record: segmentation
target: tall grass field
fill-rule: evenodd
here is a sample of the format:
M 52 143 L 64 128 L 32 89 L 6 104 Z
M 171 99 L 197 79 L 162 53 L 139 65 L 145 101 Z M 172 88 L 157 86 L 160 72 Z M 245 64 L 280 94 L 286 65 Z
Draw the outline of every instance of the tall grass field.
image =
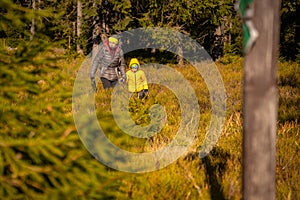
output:
M 77 132 L 73 118 L 74 110 L 72 106 L 73 85 L 84 58 L 78 58 L 74 60 L 61 60 L 39 69 L 33 66 L 25 65 L 14 71 L 8 68 L 1 69 L 0 124 L 0 198 L 7 199 L 145 199 L 149 200 L 166 199 L 242 199 L 242 122 L 243 58 L 237 57 L 220 59 L 216 64 L 221 74 L 226 91 L 227 98 L 226 119 L 222 132 L 216 144 L 208 156 L 200 158 L 198 154 L 202 144 L 211 119 L 211 105 L 209 92 L 204 80 L 199 76 L 194 76 L 197 72 L 194 66 L 170 64 L 169 66 L 184 76 L 188 81 L 196 94 L 200 112 L 199 127 L 192 144 L 186 153 L 173 163 L 161 169 L 145 173 L 131 173 L 119 171 L 108 167 L 101 163 L 87 150 Z M 300 143 L 300 68 L 298 63 L 288 62 L 278 62 L 278 111 L 276 161 L 276 199 L 288 199 L 293 200 L 300 199 L 300 161 L 299 157 Z M 118 126 L 114 120 L 110 106 L 113 90 L 104 90 L 99 82 L 97 92 L 94 97 L 95 103 L 95 112 L 100 125 L 107 137 L 117 146 L 128 151 L 139 153 L 155 151 L 170 143 L 178 131 L 181 112 L 178 100 L 171 90 L 158 84 L 149 84 L 149 95 L 147 99 L 139 100 L 133 97 L 129 100 L 128 108 L 131 119 L 135 124 L 144 127 L 150 124 L 149 110 L 155 103 L 163 106 L 166 114 L 164 124 L 159 133 L 149 138 L 136 138 L 125 134 Z M 147 63 L 142 58 L 141 63 Z

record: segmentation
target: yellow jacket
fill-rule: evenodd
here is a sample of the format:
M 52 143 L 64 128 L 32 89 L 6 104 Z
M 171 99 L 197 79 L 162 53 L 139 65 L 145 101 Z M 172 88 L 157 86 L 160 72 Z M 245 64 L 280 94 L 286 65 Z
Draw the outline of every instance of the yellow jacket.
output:
M 139 67 L 137 71 L 135 72 L 134 72 L 131 70 L 127 71 L 126 74 L 126 79 L 128 84 L 128 88 L 129 92 L 139 92 L 145 89 L 148 89 L 148 85 L 146 77 L 144 71 L 140 69 L 140 65 L 139 61 L 135 58 L 132 58 L 129 65 L 130 66 L 135 63 L 136 65 L 137 63 Z

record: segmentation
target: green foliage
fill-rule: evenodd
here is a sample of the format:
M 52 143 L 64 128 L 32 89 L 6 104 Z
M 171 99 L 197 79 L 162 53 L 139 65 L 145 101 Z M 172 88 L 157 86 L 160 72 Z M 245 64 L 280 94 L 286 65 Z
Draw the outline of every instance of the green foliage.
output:
M 185 76 L 196 92 L 200 109 L 200 126 L 192 146 L 188 153 L 177 161 L 162 170 L 143 174 L 131 174 L 112 170 L 104 166 L 87 152 L 77 134 L 72 115 L 72 86 L 82 58 L 66 60 L 62 55 L 66 52 L 73 53 L 57 47 L 74 48 L 78 41 L 84 46 L 88 43 L 94 15 L 104 15 L 108 10 L 110 14 L 109 28 L 111 33 L 141 26 L 158 26 L 175 27 L 180 31 L 188 33 L 198 41 L 209 44 L 215 28 L 221 24 L 224 16 L 228 16 L 228 22 L 232 22 L 233 28 L 227 31 L 233 38 L 226 51 L 235 54 L 240 35 L 238 29 L 239 23 L 232 8 L 233 1 L 175 1 L 166 3 L 162 1 L 110 1 L 106 11 L 103 2 L 83 1 L 84 31 L 81 38 L 76 38 L 74 26 L 76 19 L 76 1 L 41 1 L 40 10 L 33 11 L 29 6 L 19 1 L 1 0 L 0 5 L 0 87 L 0 196 L 10 199 L 225 199 L 241 199 L 242 87 L 242 59 L 236 56 L 226 55 L 216 63 L 222 75 L 227 95 L 227 116 L 223 132 L 216 146 L 208 157 L 199 160 L 198 152 L 210 122 L 211 110 L 208 90 L 203 80 L 194 74 L 198 73 L 189 65 L 179 66 L 175 64 L 171 66 Z M 278 69 L 279 106 L 276 181 L 276 196 L 280 199 L 299 199 L 299 160 L 297 156 L 299 152 L 299 64 L 292 62 L 281 62 Z M 109 132 L 108 136 L 115 144 L 129 151 L 138 152 L 152 151 L 163 147 L 171 141 L 178 128 L 180 112 L 176 97 L 166 88 L 150 84 L 148 99 L 141 101 L 131 101 L 131 119 L 142 126 L 149 124 L 149 110 L 153 104 L 160 103 L 166 107 L 167 121 L 161 132 L 150 139 L 140 139 L 131 137 L 123 133 L 117 126 L 109 109 L 111 91 L 96 94 L 97 116 L 103 129 Z M 292 28 L 293 21 L 287 23 L 294 15 L 294 2 L 288 3 L 284 1 L 282 9 L 283 25 L 287 27 L 282 34 L 281 50 L 289 48 L 296 30 Z M 30 27 L 33 17 L 36 21 L 36 33 L 31 39 Z M 148 60 L 159 61 L 159 56 Z M 288 55 L 288 51 L 282 51 L 283 56 Z
M 31 40 L 27 33 L 26 27 L 32 16 L 29 10 L 9 1 L 1 1 L 2 19 L 0 23 L 2 33 L 9 34 L 11 29 L 16 35 L 13 42 L 4 38 L 0 47 L 0 69 L 0 83 L 1 87 L 0 94 L 0 186 L 0 196 L 10 199 L 56 199 L 60 198 L 67 199 L 85 198 L 89 199 L 94 198 L 100 199 L 110 198 L 112 195 L 103 183 L 107 180 L 104 167 L 91 157 L 80 141 L 73 123 L 71 102 L 72 90 L 72 82 L 75 76 L 74 71 L 79 66 L 59 60 L 62 50 L 56 48 L 41 28 Z M 41 12 L 36 15 L 42 17 L 52 16 Z M 109 188 L 115 188 L 114 183 Z
M 281 17 L 280 38 L 280 56 L 285 58 L 287 60 L 295 60 L 299 54 L 299 44 L 300 30 L 297 23 L 299 23 L 298 18 L 299 20 L 299 9 L 300 1 L 298 0 L 292 0 L 290 1 L 282 1 L 281 4 L 281 13 L 280 11 Z
M 66 198 L 64 199 L 84 198 L 88 199 L 92 198 L 103 199 L 112 197 L 109 190 L 105 189 L 106 175 L 104 167 L 97 161 L 93 159 L 85 149 L 80 141 L 73 123 L 71 108 L 72 84 L 77 66 L 73 64 L 65 66 L 66 62 L 55 62 L 57 68 L 52 68 L 46 65 L 41 65 L 38 67 L 45 68 L 40 72 L 33 73 L 33 69 L 37 70 L 37 67 L 20 62 L 16 63 L 19 68 L 6 68 L 6 70 L 1 70 L 1 102 L 0 125 L 1 129 L 0 134 L 1 139 L 0 148 L 1 155 L 0 184 L 0 195 L 9 198 L 49 199 Z M 110 189 L 116 186 L 112 184 Z
M 122 1 L 105 1 L 81 0 L 83 16 L 81 20 L 81 33 L 79 37 L 76 32 L 77 24 L 77 1 L 63 1 L 59 0 L 51 1 L 38 1 L 37 5 L 37 9 L 33 10 L 30 3 L 8 0 L 4 0 L 0 3 L 2 10 L 0 31 L 3 44 L 13 48 L 17 46 L 19 39 L 27 40 L 30 36 L 31 19 L 35 19 L 35 24 L 36 32 L 42 32 L 50 38 L 50 41 L 57 41 L 61 42 L 61 46 L 71 51 L 76 51 L 77 45 L 80 45 L 86 55 L 91 51 L 93 41 L 92 34 L 95 24 L 101 25 L 101 32 L 109 35 L 136 28 L 141 27 L 155 26 L 171 28 L 186 34 L 195 39 L 213 56 L 217 50 L 219 55 L 228 54 L 241 55 L 241 20 L 234 9 L 235 0 L 224 0 L 220 1 L 212 0 L 191 1 L 183 0 L 178 0 L 169 2 L 153 0 L 149 1 L 124 0 Z M 297 12 L 299 0 L 282 1 L 281 14 L 280 54 L 283 59 L 296 60 L 299 55 L 299 44 L 298 46 L 299 31 L 296 27 Z M 217 47 L 214 44 L 219 41 L 217 37 L 221 37 L 223 44 Z M 221 36 L 215 36 L 217 28 L 222 28 Z

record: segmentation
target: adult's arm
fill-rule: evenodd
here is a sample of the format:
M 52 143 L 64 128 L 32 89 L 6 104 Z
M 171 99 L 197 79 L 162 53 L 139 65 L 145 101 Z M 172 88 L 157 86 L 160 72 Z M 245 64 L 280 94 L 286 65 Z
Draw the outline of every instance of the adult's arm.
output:
M 93 79 L 95 78 L 95 76 L 98 66 L 100 62 L 103 58 L 103 48 L 100 48 L 100 49 L 97 53 L 93 61 L 91 69 L 90 78 Z
M 124 56 L 124 54 L 122 50 L 120 50 L 120 64 L 119 68 L 121 72 L 122 78 L 126 78 L 126 66 Z

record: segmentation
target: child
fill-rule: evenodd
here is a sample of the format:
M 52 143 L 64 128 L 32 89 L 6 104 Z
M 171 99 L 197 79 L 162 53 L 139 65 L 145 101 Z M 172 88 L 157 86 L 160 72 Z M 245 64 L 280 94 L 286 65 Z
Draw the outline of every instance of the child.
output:
M 140 64 L 137 58 L 132 58 L 129 65 L 130 69 L 130 70 L 126 72 L 126 79 L 128 84 L 128 88 L 129 92 L 138 94 L 139 99 L 141 99 L 148 95 L 148 85 L 146 77 L 144 71 L 140 69 Z

